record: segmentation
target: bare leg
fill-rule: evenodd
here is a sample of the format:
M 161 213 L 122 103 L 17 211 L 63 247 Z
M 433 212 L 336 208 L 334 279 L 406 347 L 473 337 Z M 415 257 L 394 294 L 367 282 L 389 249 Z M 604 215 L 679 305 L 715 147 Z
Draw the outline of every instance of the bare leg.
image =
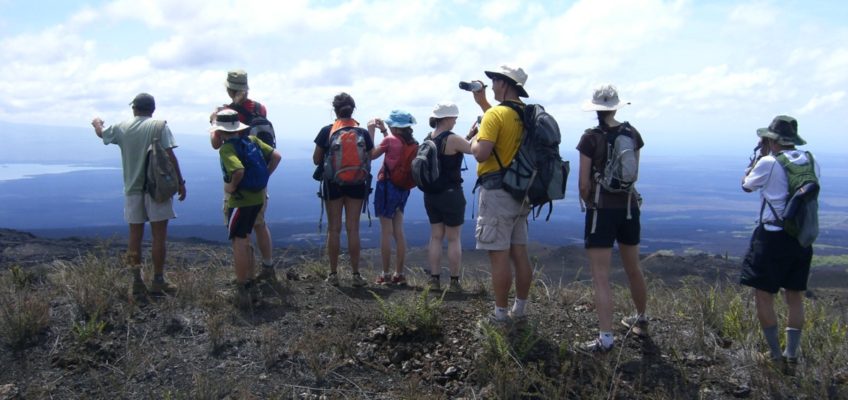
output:
M 774 307 L 774 295 L 763 290 L 755 289 L 755 300 L 758 319 L 762 327 L 769 327 L 777 325 L 777 319 Z
M 328 230 L 327 249 L 329 260 L 331 273 L 336 273 L 338 268 L 338 262 L 340 251 L 340 242 L 341 224 L 343 199 L 325 200 L 328 223 Z
M 140 224 L 129 224 L 128 250 L 127 251 L 127 264 L 132 267 L 138 267 L 141 263 L 141 244 L 144 232 L 144 223 Z
M 249 238 L 247 237 L 243 238 L 236 237 L 232 239 L 234 267 L 237 282 L 240 284 L 245 284 L 252 276 L 252 257 Z
M 532 282 L 533 273 L 528 256 L 526 245 L 511 245 L 510 250 L 510 257 L 515 267 L 516 294 L 516 298 L 524 300 L 528 299 L 530 287 Z
M 803 299 L 804 291 L 799 291 L 785 290 L 785 298 L 788 308 L 788 318 L 787 327 L 800 330 L 803 328 L 805 321 Z
M 152 258 L 154 269 L 154 274 L 157 275 L 163 274 L 166 255 L 166 244 L 168 220 L 151 222 L 152 242 Z
M 343 197 L 345 220 L 345 225 L 348 242 L 348 250 L 350 255 L 352 271 L 354 273 L 359 273 L 360 252 L 361 248 L 359 231 L 360 227 L 360 215 L 364 199 L 358 199 Z
M 445 227 L 445 236 L 447 237 L 448 245 L 447 252 L 449 265 L 451 276 L 458 277 L 460 273 L 460 269 L 462 256 L 461 241 L 460 242 L 461 226 Z M 441 248 L 441 242 L 440 244 L 440 250 Z
M 270 259 L 272 258 L 273 251 L 273 247 L 271 235 L 270 230 L 266 223 L 254 225 L 254 230 L 256 238 L 256 242 L 261 254 L 263 260 Z
M 393 224 L 391 219 L 380 216 L 381 232 L 381 252 L 382 270 L 384 275 L 388 273 L 390 269 L 392 248 L 391 244 L 393 233 Z
M 406 245 L 403 224 L 403 213 L 398 211 L 392 221 L 395 242 L 397 254 L 396 273 L 401 274 L 403 273 L 405 262 Z
M 623 264 L 629 283 L 631 296 L 638 315 L 645 315 L 647 298 L 647 287 L 641 270 L 639 264 L 639 249 L 637 245 L 623 245 L 619 244 L 619 249 Z
M 495 303 L 496 307 L 508 308 L 508 296 L 509 290 L 512 284 L 512 271 L 510 267 L 510 250 L 488 251 L 492 272 L 492 285 L 494 293 Z
M 612 316 L 613 308 L 611 290 L 609 279 L 609 274 L 611 259 L 612 248 L 588 248 L 587 253 L 591 270 L 594 290 L 595 294 L 595 306 L 599 321 L 599 327 L 602 332 L 609 332 L 612 330 Z
M 435 275 L 440 275 L 441 271 L 440 263 L 442 250 L 442 242 L 445 235 L 445 225 L 441 222 L 436 224 L 431 224 L 431 231 L 430 240 L 428 246 L 428 260 L 430 268 L 430 274 Z

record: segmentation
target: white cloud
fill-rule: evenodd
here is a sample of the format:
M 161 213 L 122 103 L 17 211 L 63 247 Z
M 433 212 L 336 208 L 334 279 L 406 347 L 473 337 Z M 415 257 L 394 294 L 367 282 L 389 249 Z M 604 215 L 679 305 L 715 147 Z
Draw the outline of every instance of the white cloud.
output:
M 812 98 L 802 107 L 797 112 L 799 115 L 807 115 L 816 112 L 825 112 L 836 109 L 844 104 L 843 100 L 846 95 L 846 91 L 839 91 L 821 96 L 816 96 Z
M 780 15 L 777 6 L 764 1 L 757 1 L 749 3 L 745 3 L 738 5 L 731 10 L 728 18 L 731 23 L 738 24 L 747 27 L 751 27 L 759 29 L 768 27 L 774 25 L 777 21 Z

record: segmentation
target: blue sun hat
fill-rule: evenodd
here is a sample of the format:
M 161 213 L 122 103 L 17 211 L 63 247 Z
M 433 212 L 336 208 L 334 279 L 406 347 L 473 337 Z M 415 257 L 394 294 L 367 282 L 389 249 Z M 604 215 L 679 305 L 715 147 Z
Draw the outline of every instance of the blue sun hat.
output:
M 392 128 L 402 128 L 409 127 L 417 123 L 416 119 L 409 113 L 401 110 L 393 110 L 385 121 L 388 126 Z

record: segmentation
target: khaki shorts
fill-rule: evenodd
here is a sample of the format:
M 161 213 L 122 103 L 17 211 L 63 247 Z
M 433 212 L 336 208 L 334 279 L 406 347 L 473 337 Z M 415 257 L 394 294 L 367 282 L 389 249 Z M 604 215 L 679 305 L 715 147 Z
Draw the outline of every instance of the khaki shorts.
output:
M 263 226 L 265 223 L 265 212 L 269 201 L 269 197 L 266 190 L 265 201 L 262 206 L 259 212 L 253 225 L 255 227 Z M 223 201 L 223 220 L 225 226 L 229 226 L 230 220 L 230 209 L 228 206 L 229 193 L 225 193 L 225 197 Z
M 146 222 L 157 222 L 177 218 L 173 208 L 173 200 L 172 198 L 160 203 L 156 202 L 148 193 L 134 193 L 125 195 L 124 217 L 126 222 L 130 224 L 142 224 Z
M 509 249 L 511 245 L 526 245 L 528 241 L 528 229 L 527 216 L 530 210 L 528 206 L 524 206 L 503 189 L 486 189 L 481 187 L 481 191 L 479 199 L 479 214 L 477 220 L 475 235 L 476 239 L 476 250 L 491 250 L 496 251 Z

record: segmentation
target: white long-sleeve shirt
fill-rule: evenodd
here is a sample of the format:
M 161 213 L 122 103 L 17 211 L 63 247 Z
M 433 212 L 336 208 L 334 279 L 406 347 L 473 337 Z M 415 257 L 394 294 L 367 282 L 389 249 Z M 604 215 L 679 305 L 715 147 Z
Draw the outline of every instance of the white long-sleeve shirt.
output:
M 768 201 L 777 213 L 782 214 L 789 196 L 788 189 L 788 179 L 787 174 L 776 159 L 776 155 L 768 155 L 759 159 L 751 171 L 744 179 L 742 187 L 751 191 L 760 190 L 760 199 Z M 795 165 L 804 165 L 809 162 L 805 152 L 800 150 L 786 150 L 781 152 Z M 762 214 L 762 223 L 778 221 L 778 218 L 767 204 Z M 777 231 L 783 228 L 766 223 L 765 229 L 771 231 Z M 814 161 L 815 175 L 820 178 L 819 163 Z

